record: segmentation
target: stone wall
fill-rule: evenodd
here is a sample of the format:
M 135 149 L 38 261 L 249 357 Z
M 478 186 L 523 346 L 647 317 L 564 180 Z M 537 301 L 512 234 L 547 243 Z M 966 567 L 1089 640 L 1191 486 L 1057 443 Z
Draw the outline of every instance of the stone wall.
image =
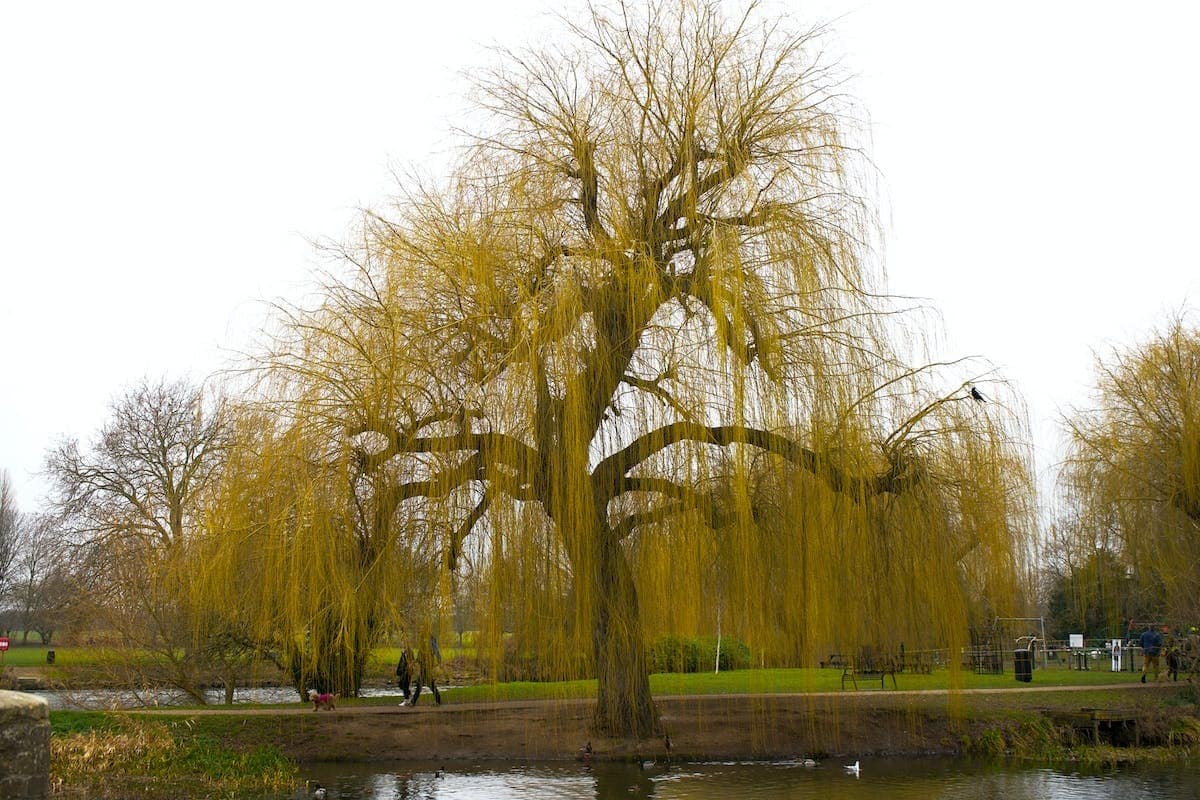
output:
M 50 728 L 47 702 L 43 698 L 17 692 L 0 690 L 0 798 L 7 800 L 39 800 L 48 796 L 49 774 Z

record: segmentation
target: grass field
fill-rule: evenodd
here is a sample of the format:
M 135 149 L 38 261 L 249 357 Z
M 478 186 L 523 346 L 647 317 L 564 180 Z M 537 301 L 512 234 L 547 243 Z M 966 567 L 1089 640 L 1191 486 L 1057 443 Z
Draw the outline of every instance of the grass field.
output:
M 47 650 L 55 650 L 56 663 L 97 664 L 104 654 L 114 652 L 107 649 L 71 646 L 63 648 L 31 644 L 23 646 L 13 642 L 0 661 L 5 666 L 31 667 L 47 665 Z
M 650 677 L 652 694 L 659 695 L 743 694 L 748 693 L 797 693 L 841 691 L 842 670 L 837 668 L 768 669 L 728 670 L 718 674 L 712 672 L 655 674 Z M 1139 673 L 1109 671 L 1107 661 L 1098 661 L 1088 670 L 1067 669 L 1065 665 L 1052 663 L 1048 668 L 1034 670 L 1032 684 L 1022 684 L 1015 680 L 1011 666 L 1001 675 L 981 675 L 965 670 L 953 674 L 947 670 L 936 670 L 930 674 L 902 673 L 896 677 L 896 689 L 905 690 L 1000 688 L 1018 688 L 1024 686 L 1104 686 L 1134 682 L 1140 679 Z M 597 685 L 593 679 L 555 682 L 518 682 L 467 686 L 443 690 L 444 701 L 449 703 L 535 699 L 560 699 L 595 697 Z M 46 667 L 46 650 L 55 649 L 55 667 L 63 668 L 96 666 L 127 663 L 133 658 L 145 658 L 147 654 L 110 648 L 78 646 L 54 647 L 17 645 L 5 653 L 4 665 L 20 667 Z M 399 648 L 381 648 L 372 653 L 367 670 L 368 677 L 387 676 L 388 682 Z M 395 702 L 395 697 L 345 699 L 347 704 L 382 704 Z M 859 678 L 859 691 L 880 691 L 878 680 Z M 456 648 L 448 647 L 442 649 L 446 659 L 460 655 Z M 890 676 L 886 681 L 886 692 L 893 689 Z
M 841 691 L 841 669 L 798 668 L 794 669 L 753 669 L 722 672 L 654 674 L 649 678 L 653 695 L 745 694 L 750 693 L 796 693 Z M 897 676 L 897 688 L 901 690 L 921 690 L 959 688 L 1019 688 L 1025 686 L 1107 686 L 1140 681 L 1140 674 L 1091 670 L 1081 671 L 1053 667 L 1035 670 L 1032 684 L 1017 683 L 1011 671 L 1002 675 L 978 675 L 971 672 L 960 672 L 954 675 L 944 669 L 925 675 L 904 673 Z M 475 702 L 479 701 L 595 697 L 597 684 L 593 679 L 561 682 L 518 682 L 446 689 L 443 693 L 444 702 Z M 880 691 L 877 681 L 859 679 L 859 691 Z M 366 698 L 355 702 L 366 704 L 390 702 L 390 698 Z M 892 691 L 892 679 L 886 678 L 885 691 Z M 848 682 L 846 691 L 854 691 Z

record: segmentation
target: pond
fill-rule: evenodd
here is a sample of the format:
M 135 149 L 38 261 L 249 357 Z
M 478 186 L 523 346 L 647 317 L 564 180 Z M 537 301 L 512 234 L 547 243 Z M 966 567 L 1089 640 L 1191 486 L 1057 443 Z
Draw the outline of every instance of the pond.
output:
M 303 777 L 326 787 L 328 800 L 465 800 L 469 798 L 514 799 L 613 800 L 624 798 L 667 800 L 766 800 L 776 798 L 795 800 L 856 800 L 883 797 L 905 800 L 1067 800 L 1173 800 L 1200 797 L 1200 763 L 1174 763 L 1112 769 L 1091 769 L 1069 766 L 1052 768 L 973 762 L 956 759 L 918 758 L 864 760 L 856 777 L 837 760 L 810 767 L 794 762 L 762 763 L 705 763 L 643 768 L 636 764 L 597 764 L 590 768 L 577 764 L 494 764 L 448 765 L 407 763 L 377 764 L 303 764 Z M 312 785 L 286 798 L 310 798 Z

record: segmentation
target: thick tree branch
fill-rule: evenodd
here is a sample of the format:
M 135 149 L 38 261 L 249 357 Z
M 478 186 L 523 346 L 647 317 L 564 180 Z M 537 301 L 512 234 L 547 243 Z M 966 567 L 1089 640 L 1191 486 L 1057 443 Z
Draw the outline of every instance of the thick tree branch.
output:
M 663 522 L 678 514 L 685 512 L 688 508 L 683 503 L 676 501 L 651 510 L 631 514 L 625 517 L 618 523 L 611 528 L 611 532 L 617 541 L 623 540 L 633 533 L 637 528 L 647 525 Z
M 490 506 L 492 498 L 492 492 L 485 490 L 481 499 L 461 525 L 452 533 L 447 552 L 447 567 L 452 574 L 456 569 L 463 542 L 477 524 L 487 512 Z
M 676 422 L 643 435 L 599 463 L 593 472 L 593 484 L 598 497 L 612 498 L 627 490 L 628 473 L 651 456 L 671 446 L 685 442 L 723 446 L 746 444 L 773 453 L 806 470 L 826 483 L 832 489 L 855 500 L 883 493 L 897 493 L 904 490 L 913 479 L 902 475 L 897 465 L 882 475 L 866 478 L 847 475 L 844 471 L 816 452 L 780 434 L 746 426 L 707 426 L 685 422 Z
M 473 481 L 486 482 L 490 489 L 503 492 L 517 500 L 537 500 L 535 480 L 538 461 L 536 451 L 507 434 L 490 432 L 428 437 L 411 437 L 404 442 L 403 454 L 441 454 L 464 453 L 469 454 L 462 462 L 444 469 L 425 479 L 409 481 L 391 487 L 383 493 L 383 514 L 388 516 L 405 500 L 417 497 L 445 497 L 453 490 Z
M 467 430 L 458 433 L 439 436 L 411 436 L 408 431 L 420 430 L 438 419 L 451 419 L 461 416 L 461 411 L 441 415 L 419 427 L 409 426 L 405 429 L 396 429 L 391 432 L 387 448 L 376 454 L 360 453 L 359 462 L 364 471 L 370 471 L 378 468 L 397 455 L 426 453 L 447 454 L 457 452 L 472 452 L 482 457 L 484 464 L 505 463 L 522 476 L 532 476 L 532 469 L 537 460 L 535 451 L 519 439 L 500 432 L 474 432 Z
M 568 171 L 568 175 L 581 181 L 580 203 L 585 226 L 597 245 L 607 245 L 612 239 L 603 226 L 599 209 L 600 181 L 598 170 L 595 161 L 595 142 L 583 139 L 577 139 L 574 144 L 574 155 L 578 165 L 578 169 Z

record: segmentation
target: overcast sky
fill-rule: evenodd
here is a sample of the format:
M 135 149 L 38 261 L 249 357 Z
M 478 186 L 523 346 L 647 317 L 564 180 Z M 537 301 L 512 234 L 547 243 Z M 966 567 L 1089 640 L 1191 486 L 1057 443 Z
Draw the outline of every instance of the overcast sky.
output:
M 320 262 L 310 242 L 344 235 L 358 208 L 377 204 L 393 190 L 392 168 L 435 167 L 448 148 L 451 118 L 463 108 L 464 71 L 490 62 L 488 43 L 520 45 L 550 27 L 547 2 L 335 3 L 136 3 L 114 1 L 6 4 L 0 33 L 0 467 L 10 470 L 23 509 L 34 510 L 45 487 L 36 476 L 46 447 L 65 435 L 86 438 L 101 425 L 112 397 L 143 376 L 203 377 L 226 363 L 264 319 L 264 300 L 300 297 Z M 806 21 L 834 21 L 828 47 L 855 77 L 849 88 L 869 113 L 887 234 L 886 265 L 893 292 L 922 296 L 942 314 L 944 353 L 985 356 L 1026 397 L 1043 472 L 1053 460 L 1059 411 L 1086 402 L 1093 349 L 1136 341 L 1167 315 L 1200 297 L 1200 146 L 1195 80 L 1200 74 L 1200 3 L 822 1 L 772 4 Z

